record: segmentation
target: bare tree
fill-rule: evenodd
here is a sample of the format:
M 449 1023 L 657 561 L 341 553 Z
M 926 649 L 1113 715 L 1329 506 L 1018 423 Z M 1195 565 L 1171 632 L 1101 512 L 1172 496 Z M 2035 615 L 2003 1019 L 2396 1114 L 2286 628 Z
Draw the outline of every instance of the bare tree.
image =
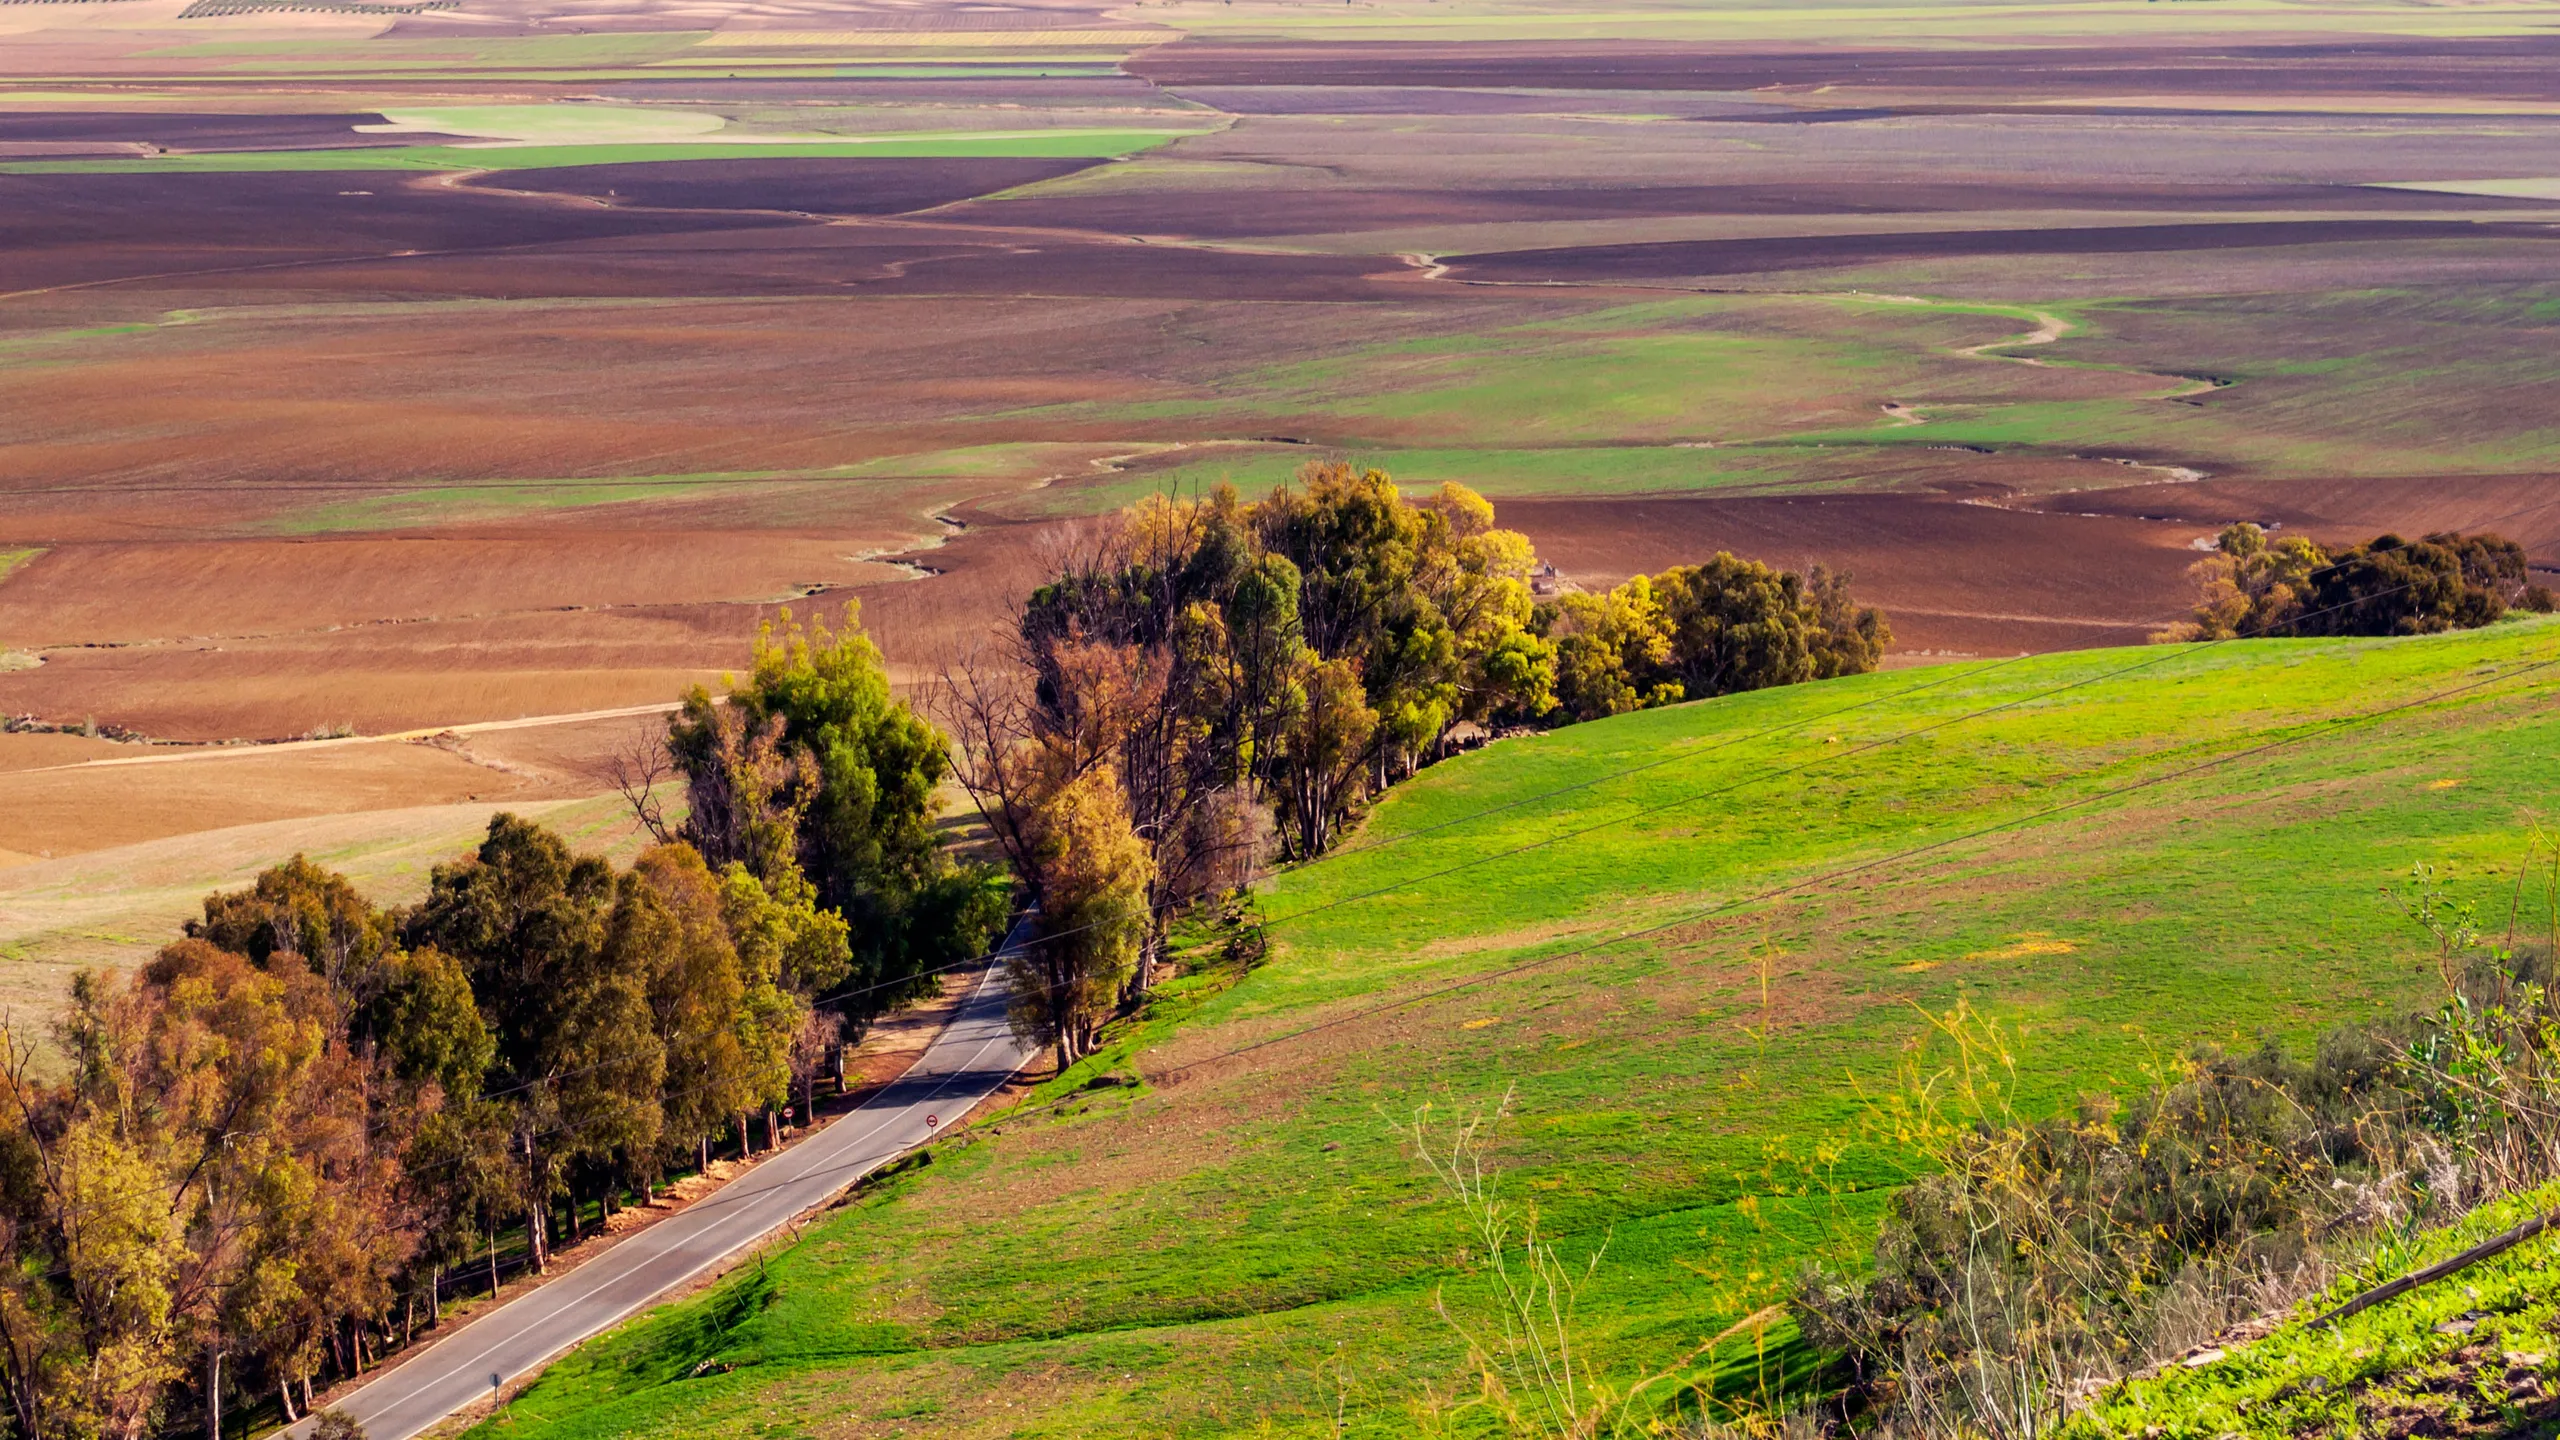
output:
M 634 819 L 658 844 L 672 843 L 677 833 L 666 821 L 660 788 L 676 778 L 675 764 L 666 743 L 662 722 L 644 722 L 630 731 L 595 767 L 594 774 L 619 793 L 633 813 Z
M 1037 890 L 1038 860 L 1033 851 L 1036 810 L 1047 787 L 1025 760 L 1024 752 L 1034 745 L 1037 729 L 1028 668 L 1020 657 L 976 649 L 944 663 L 931 696 L 931 710 L 950 744 L 953 774 L 971 798 L 1017 876 Z

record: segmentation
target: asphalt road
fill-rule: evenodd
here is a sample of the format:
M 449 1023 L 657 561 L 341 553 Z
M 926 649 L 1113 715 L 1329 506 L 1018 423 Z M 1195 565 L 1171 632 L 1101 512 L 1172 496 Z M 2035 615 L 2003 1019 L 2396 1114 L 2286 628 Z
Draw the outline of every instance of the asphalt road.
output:
M 1007 981 L 1000 963 L 989 968 L 940 1034 L 902 1077 L 857 1108 L 689 1207 L 632 1234 L 559 1278 L 482 1315 L 336 1403 L 378 1440 L 408 1440 L 456 1410 L 535 1373 L 556 1356 L 643 1308 L 663 1294 L 775 1230 L 956 1120 L 1006 1082 L 1031 1055 L 1007 1025 Z M 308 1420 L 290 1433 L 307 1435 Z

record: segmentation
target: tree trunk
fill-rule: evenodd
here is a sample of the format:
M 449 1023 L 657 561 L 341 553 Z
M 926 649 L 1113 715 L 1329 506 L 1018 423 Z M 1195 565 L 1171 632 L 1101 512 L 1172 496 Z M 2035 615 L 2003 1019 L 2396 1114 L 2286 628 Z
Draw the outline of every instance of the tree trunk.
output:
M 307 1372 L 300 1377 L 300 1383 L 302 1394 L 302 1408 L 307 1415 L 314 1407 L 311 1377 Z
M 750 1159 L 752 1155 L 752 1139 L 748 1114 L 744 1110 L 736 1113 L 740 1143 L 740 1159 L 742 1163 Z
M 278 1383 L 281 1412 L 288 1423 L 293 1423 L 299 1419 L 295 1409 L 292 1397 L 290 1378 L 279 1374 Z
M 768 1150 L 778 1150 L 781 1144 L 778 1114 L 768 1107 L 765 1114 Z
M 209 1440 L 221 1440 L 222 1426 L 222 1351 L 217 1343 L 207 1347 L 205 1362 L 205 1397 L 206 1433 Z
M 493 1227 L 488 1252 L 488 1270 L 490 1289 L 490 1296 L 493 1301 L 500 1293 L 500 1276 L 496 1246 L 496 1235 Z
M 707 1133 L 699 1139 L 699 1149 L 700 1153 L 698 1173 L 707 1175 L 710 1162 L 710 1146 L 709 1137 Z

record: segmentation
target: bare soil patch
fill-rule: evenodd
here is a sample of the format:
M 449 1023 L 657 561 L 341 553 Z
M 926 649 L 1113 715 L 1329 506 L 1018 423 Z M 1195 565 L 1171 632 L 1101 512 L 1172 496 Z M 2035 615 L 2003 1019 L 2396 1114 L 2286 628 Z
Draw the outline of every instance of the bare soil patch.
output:
M 888 215 L 945 205 L 975 196 L 1072 174 L 1101 162 L 1075 159 L 998 158 L 956 159 L 741 158 L 508 171 L 476 178 L 471 187 L 547 192 L 606 200 L 618 207 L 644 206 L 694 210 L 799 212 L 832 215 Z
M 240 752 L 139 764 L 91 764 L 0 773 L 0 848 L 27 858 L 47 859 L 238 825 L 416 806 L 568 798 L 568 788 L 482 766 L 434 746 L 392 742 L 305 751 Z
M 41 669 L 18 672 L 0 696 L 0 708 L 77 721 L 91 715 L 156 738 L 197 741 L 281 739 L 345 728 L 364 734 L 659 703 L 744 666 L 764 606 L 742 605 L 548 613 L 360 628 L 222 642 L 144 644 L 56 651 Z
M 0 248 L 11 289 L 30 289 L 131 277 L 227 272 L 244 267 L 396 253 L 490 250 L 597 237 L 720 227 L 796 226 L 807 222 L 779 214 L 724 215 L 716 221 L 681 211 L 627 210 L 498 194 L 445 184 L 435 175 L 380 170 L 272 173 L 0 174 Z
M 2382 38 L 2337 42 L 2224 46 L 2205 44 L 1908 49 L 1758 45 L 1669 45 L 1639 41 L 1441 42 L 1233 42 L 1188 39 L 1141 52 L 1124 67 L 1161 85 L 1313 85 L 1531 87 L 1555 89 L 1752 91 L 1833 89 L 1978 92 L 2095 99 L 2132 93 L 2337 95 L 2415 94 L 2477 99 L 2560 99 L 2560 40 L 2546 36 L 2445 40 Z
M 1503 523 L 1523 530 L 1564 574 L 1591 589 L 1612 585 L 1629 575 L 1702 560 L 1719 549 L 1792 570 L 1818 563 L 1852 575 L 1859 599 L 1886 610 L 1899 653 L 2003 654 L 2139 642 L 2189 602 L 2184 573 L 2195 558 L 2193 524 L 2041 513 L 1920 496 L 1855 494 L 1806 497 L 1514 500 L 1501 505 Z
M 877 78 L 856 73 L 835 77 L 758 78 L 750 75 L 719 79 L 623 79 L 594 87 L 590 93 L 641 104 L 704 100 L 720 102 L 861 104 L 1059 107 L 1158 105 L 1164 98 L 1154 85 L 1133 76 L 1042 74 L 1035 69 L 1019 69 L 1015 74 L 958 78 Z
M 780 600 L 820 588 L 896 578 L 887 567 L 851 557 L 869 549 L 892 548 L 930 528 L 920 518 L 890 513 L 872 530 L 829 535 L 556 528 L 293 540 L 79 544 L 54 547 L 8 580 L 0 640 L 19 649 L 200 639 L 219 642 L 425 621 L 459 621 L 540 611 Z
M 191 287 L 174 296 L 109 291 L 140 333 L 96 339 L 51 355 L 78 363 L 0 367 L 0 507 L 10 533 L 54 539 L 202 535 L 399 485 L 818 469 L 1025 435 L 1020 423 L 968 421 L 973 412 L 1160 393 L 1166 378 L 1305 343 L 1323 317 L 1286 313 L 1207 348 L 1171 332 L 1164 307 L 1058 296 L 861 300 L 831 288 L 816 297 L 492 306 L 473 296 L 445 305 L 352 303 L 332 308 L 251 305 L 170 315 L 168 305 L 220 302 Z M 683 529 L 789 522 L 865 534 L 884 522 L 914 524 L 931 503 L 914 485 L 820 478 L 749 497 L 728 486 L 708 510 L 701 497 L 612 508 Z M 1041 439 L 1130 439 L 1125 426 L 1086 435 L 1070 420 L 1046 427 Z M 671 262 L 633 290 L 681 288 L 686 275 Z
M 1548 281 L 1598 283 L 1795 270 L 1953 257 L 2083 255 L 2204 252 L 2357 243 L 2495 239 L 2513 242 L 2560 242 L 2560 229 L 2541 225 L 2380 219 L 2343 219 L 1797 236 L 1576 247 L 1477 254 L 1452 262 L 1452 273 L 1463 279 L 1529 283 Z
M 1834 182 L 1559 186 L 1502 189 L 1334 188 L 1311 200 L 1306 191 L 1281 188 L 1082 194 L 1071 191 L 971 202 L 946 212 L 949 218 L 1212 239 L 1323 233 L 1436 225 L 1569 221 L 1642 217 L 1749 215 L 1898 215 L 2031 211 L 2184 211 L 2214 213 L 2315 209 L 2367 214 L 2464 208 L 2513 210 L 2508 200 L 2469 196 L 2477 204 L 2446 208 L 2433 195 L 2352 185 L 2292 184 L 2122 184 L 2063 182 L 2045 188 L 2019 184 L 1918 181 Z
M 155 112 L 65 111 L 0 113 L 0 142 L 62 141 L 137 144 L 180 153 L 371 148 L 436 142 L 440 137 L 413 132 L 397 134 L 359 133 L 354 126 L 388 124 L 384 116 L 369 112 L 326 114 L 235 114 Z
M 0 733 L 0 773 L 51 768 L 98 759 L 115 758 L 144 753 L 140 746 L 75 734 L 52 733 Z
M 782 229 L 757 229 L 749 212 L 621 212 L 609 207 L 584 207 L 588 213 L 691 216 L 696 231 L 509 248 L 502 256 L 475 246 L 467 253 L 372 256 L 227 276 L 224 284 L 244 293 L 294 292 L 333 297 L 584 297 L 876 295 L 1311 301 L 1380 301 L 1407 298 L 1392 269 L 1371 258 L 1192 249 L 916 223 L 803 225 L 785 216 L 766 217 Z M 723 216 L 716 229 L 702 222 L 713 213 Z M 166 282 L 148 281 L 136 288 L 165 289 Z
M 2390 530 L 2410 537 L 2442 531 L 2492 530 L 2522 543 L 2538 564 L 2548 566 L 2560 558 L 2560 475 L 2515 474 L 2472 476 L 2370 477 L 2168 483 L 2085 491 L 2035 500 L 2034 508 L 2061 513 L 2174 521 L 2217 528 L 2240 520 L 2306 532 L 2327 543 L 2353 543 Z

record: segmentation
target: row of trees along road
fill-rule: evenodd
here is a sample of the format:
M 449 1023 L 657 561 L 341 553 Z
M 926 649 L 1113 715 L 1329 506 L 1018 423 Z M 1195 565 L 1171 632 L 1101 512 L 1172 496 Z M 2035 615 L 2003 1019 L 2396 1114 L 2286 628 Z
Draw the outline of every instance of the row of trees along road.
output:
M 704 1165 L 726 1131 L 750 1145 L 749 1112 L 808 1102 L 840 1033 L 933 981 L 920 972 L 983 947 L 1006 910 L 997 876 L 952 865 L 933 841 L 931 792 L 946 762 L 931 729 L 895 702 L 866 640 L 788 626 L 760 642 L 753 673 L 729 707 L 697 695 L 675 719 L 668 749 L 692 802 L 674 825 L 647 800 L 658 841 L 621 874 L 535 823 L 499 814 L 475 853 L 436 868 L 418 905 L 378 909 L 343 878 L 298 858 L 204 904 L 202 918 L 131 977 L 84 973 L 49 1033 L 7 1028 L 0 1102 L 0 1368 L 8 1434 L 23 1440 L 141 1437 L 201 1419 L 212 1436 L 229 1397 L 272 1395 L 285 1420 L 310 1406 L 314 1382 L 358 1373 L 387 1346 L 435 1320 L 441 1297 L 479 1277 L 496 1287 L 502 1235 L 522 1233 L 520 1262 L 542 1267 L 552 1245 L 606 1219 L 620 1195 L 650 1196 L 677 1168 Z
M 1085 536 L 1021 608 L 1001 653 L 970 658 L 946 672 L 940 705 L 965 783 L 1039 908 L 1043 941 L 1014 958 L 1016 1025 L 1052 1046 L 1062 1067 L 1087 1051 L 1112 1008 L 1142 993 L 1173 909 L 1242 882 L 1275 846 L 1287 858 L 1314 858 L 1377 791 L 1450 750 L 1460 729 L 1592 719 L 1644 706 L 1872 669 L 1891 637 L 1879 613 L 1853 603 L 1844 577 L 1785 573 L 1729 556 L 1631 581 L 1606 595 L 1537 598 L 1538 561 L 1526 536 L 1496 527 L 1493 506 L 1456 483 L 1409 502 L 1382 471 L 1316 463 L 1260 501 L 1247 503 L 1229 486 L 1194 501 L 1153 495 Z
M 724 698 L 697 687 L 656 736 L 621 756 L 615 778 L 653 844 L 622 872 L 531 821 L 498 815 L 475 853 L 436 868 L 418 904 L 381 909 L 341 877 L 298 858 L 204 904 L 203 916 L 135 975 L 83 974 L 49 1032 L 0 1026 L 0 1375 L 8 1433 L 26 1440 L 140 1437 L 195 1415 L 215 1435 L 228 1397 L 272 1395 L 284 1419 L 436 1315 L 455 1278 L 498 1284 L 503 1236 L 534 1266 L 629 1194 L 647 1199 L 681 1166 L 705 1166 L 723 1130 L 800 1098 L 843 1036 L 986 948 L 1007 918 L 1009 881 L 991 867 L 955 863 L 938 836 L 935 790 L 957 768 L 1040 916 L 1039 941 L 1012 956 L 1016 1024 L 1068 1063 L 1089 1051 L 1102 1020 L 1140 994 L 1171 908 L 1245 883 L 1271 852 L 1318 856 L 1376 791 L 1448 752 L 1460 727 L 1549 723 L 1872 667 L 1887 633 L 1834 576 L 1798 577 L 1724 555 L 1593 596 L 1536 597 L 1532 547 L 1463 486 L 1407 502 L 1383 473 L 1316 465 L 1263 501 L 1150 499 L 1099 530 L 1019 611 L 1003 664 L 962 664 L 942 691 L 951 742 L 897 698 L 867 637 L 781 616 Z

